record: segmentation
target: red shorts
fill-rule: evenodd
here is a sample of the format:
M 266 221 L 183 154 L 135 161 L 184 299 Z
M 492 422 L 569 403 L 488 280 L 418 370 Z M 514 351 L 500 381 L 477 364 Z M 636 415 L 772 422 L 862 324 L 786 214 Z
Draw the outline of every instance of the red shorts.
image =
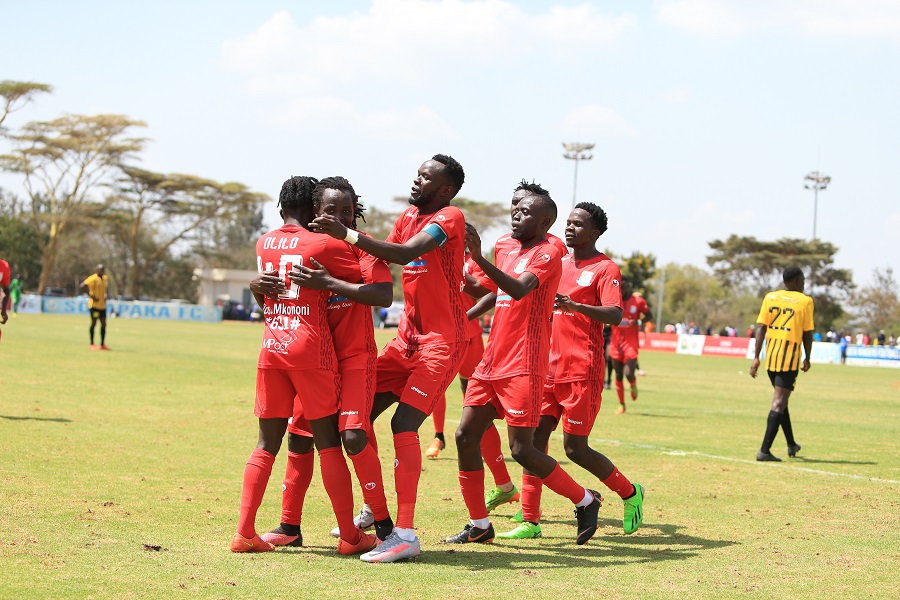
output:
M 500 418 L 504 419 L 508 425 L 516 427 L 536 428 L 539 422 L 544 383 L 544 378 L 537 375 L 521 375 L 495 380 L 481 380 L 474 378 L 469 380 L 463 406 L 484 406 L 489 404 L 494 407 Z
M 630 360 L 636 360 L 638 357 L 638 348 L 623 340 L 616 342 L 614 341 L 610 343 L 608 353 L 610 358 L 615 361 L 624 363 Z
M 465 379 L 469 379 L 480 362 L 484 352 L 484 346 L 483 335 L 479 335 L 469 338 L 466 348 L 466 352 L 459 370 L 459 376 Z
M 543 399 L 540 412 L 541 416 L 550 416 L 563 423 L 563 431 L 571 435 L 580 436 L 589 436 L 601 406 L 602 381 L 588 380 L 582 380 L 573 382 L 546 384 L 544 388 Z
M 288 432 L 292 434 L 310 438 L 313 437 L 310 424 L 303 414 L 302 409 L 298 401 L 296 404 L 295 412 L 288 425 Z
M 338 411 L 338 394 L 340 387 L 339 375 L 329 370 L 321 369 L 299 370 L 269 369 L 257 369 L 256 397 L 254 414 L 260 418 L 291 418 L 294 414 L 296 406 L 302 407 L 302 413 L 309 419 L 318 419 L 334 414 Z
M 458 371 L 466 350 L 466 344 L 462 343 L 455 347 L 444 345 L 431 345 L 409 352 L 401 347 L 396 338 L 387 344 L 377 360 L 377 380 L 376 393 L 388 392 L 398 396 L 400 401 L 428 415 L 432 413 L 434 405 L 442 396 Z
M 375 388 L 374 377 L 364 369 L 356 369 L 341 372 L 341 382 L 340 409 L 338 425 L 339 431 L 344 431 L 350 429 L 367 429 L 370 419 Z

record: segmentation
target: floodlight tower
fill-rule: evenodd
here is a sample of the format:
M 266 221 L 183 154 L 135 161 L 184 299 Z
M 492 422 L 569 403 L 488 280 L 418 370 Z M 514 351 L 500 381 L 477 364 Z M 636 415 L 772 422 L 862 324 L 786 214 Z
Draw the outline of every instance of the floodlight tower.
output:
M 826 189 L 831 180 L 831 177 L 817 171 L 812 171 L 805 176 L 804 180 L 808 182 L 804 184 L 805 189 L 810 189 L 814 191 L 814 209 L 813 232 L 813 241 L 817 239 L 816 231 L 817 211 L 817 199 L 818 191 Z
M 575 161 L 573 193 L 573 209 L 577 202 L 577 181 L 578 165 L 579 161 L 592 159 L 592 155 L 585 152 L 594 148 L 595 143 L 577 143 L 562 143 L 565 149 L 564 158 Z

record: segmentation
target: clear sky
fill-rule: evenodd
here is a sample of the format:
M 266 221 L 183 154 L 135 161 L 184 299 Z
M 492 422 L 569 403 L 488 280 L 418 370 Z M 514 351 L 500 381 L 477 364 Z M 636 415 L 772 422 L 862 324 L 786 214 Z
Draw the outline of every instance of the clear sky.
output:
M 813 194 L 803 188 L 803 176 L 816 168 L 832 177 L 832 185 L 818 196 L 817 237 L 838 245 L 837 267 L 852 269 L 857 283 L 868 284 L 874 267 L 900 269 L 900 2 L 891 0 L 707 0 L 510 2 L 503 0 L 392 0 L 324 2 L 232 1 L 80 2 L 38 1 L 1 3 L 0 78 L 50 83 L 56 90 L 8 119 L 9 127 L 65 113 L 118 113 L 146 121 L 149 144 L 141 166 L 156 171 L 189 173 L 224 181 L 238 181 L 276 198 L 282 181 L 292 175 L 346 175 L 367 203 L 393 210 L 392 197 L 406 195 L 419 164 L 436 152 L 452 154 L 463 164 L 468 179 L 460 195 L 482 201 L 507 202 L 521 177 L 544 184 L 559 204 L 561 216 L 553 231 L 559 234 L 572 203 L 574 162 L 563 159 L 562 142 L 594 142 L 593 159 L 579 164 L 577 200 L 596 202 L 608 211 L 611 227 L 599 244 L 621 254 L 639 251 L 657 255 L 659 265 L 671 262 L 704 266 L 708 241 L 738 234 L 766 240 L 813 237 Z M 267 226 L 280 224 L 273 200 L 265 209 Z

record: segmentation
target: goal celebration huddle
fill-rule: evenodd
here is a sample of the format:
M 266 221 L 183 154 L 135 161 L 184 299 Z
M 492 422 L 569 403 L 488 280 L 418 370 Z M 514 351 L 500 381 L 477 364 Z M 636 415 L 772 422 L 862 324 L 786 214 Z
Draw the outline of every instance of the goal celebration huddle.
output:
M 524 540 L 541 537 L 541 497 L 545 487 L 573 503 L 572 536 L 576 544 L 585 544 L 595 535 L 602 498 L 598 487 L 621 500 L 624 533 L 634 533 L 642 523 L 644 488 L 619 471 L 609 458 L 589 446 L 589 436 L 599 412 L 605 372 L 604 325 L 613 326 L 617 360 L 636 363 L 640 313 L 623 315 L 623 287 L 631 295 L 616 263 L 597 248 L 597 240 L 607 230 L 607 214 L 593 203 L 579 203 L 566 217 L 564 241 L 548 233 L 557 218 L 557 207 L 545 188 L 522 180 L 511 199 L 511 232 L 498 239 L 491 262 L 483 256 L 480 234 L 451 203 L 465 181 L 463 166 L 450 156 L 439 154 L 421 164 L 410 191 L 409 206 L 397 219 L 386 241 L 377 240 L 357 228 L 364 210 L 352 185 L 344 177 L 292 177 L 282 186 L 278 204 L 284 225 L 262 236 L 257 243 L 258 276 L 249 285 L 264 314 L 265 328 L 258 363 L 255 408 L 260 434 L 244 470 L 238 525 L 230 545 L 233 552 L 264 552 L 303 544 L 301 524 L 305 495 L 312 482 L 315 449 L 319 456 L 322 481 L 336 520 L 337 553 L 370 562 L 393 562 L 417 557 L 422 550 L 414 522 L 423 459 L 418 432 L 432 414 L 437 434 L 426 452 L 433 458 L 444 448 L 443 421 L 448 410 L 462 409 L 456 440 L 460 492 L 459 527 L 446 532 L 442 544 L 490 543 L 497 539 Z M 393 302 L 390 263 L 401 265 L 404 312 L 395 338 L 377 353 L 371 307 L 387 307 Z M 286 433 L 288 452 L 279 525 L 260 536 L 256 521 L 274 519 L 274 515 L 256 515 Z M 395 404 L 391 418 L 396 506 L 388 506 L 378 449 L 373 423 Z M 577 482 L 548 452 L 549 436 L 561 426 L 565 456 L 597 479 Z M 511 531 L 496 531 L 489 514 L 499 505 L 520 499 L 522 508 Z M 458 374 L 464 390 L 463 407 L 446 407 L 445 391 Z M 523 470 L 517 487 L 504 460 L 503 445 Z M 483 343 L 479 317 L 495 310 L 487 343 Z M 508 439 L 504 445 L 494 420 L 505 420 Z M 632 372 L 626 369 L 634 400 L 637 395 Z M 494 484 L 486 492 L 486 464 Z M 624 405 L 621 376 L 617 391 Z

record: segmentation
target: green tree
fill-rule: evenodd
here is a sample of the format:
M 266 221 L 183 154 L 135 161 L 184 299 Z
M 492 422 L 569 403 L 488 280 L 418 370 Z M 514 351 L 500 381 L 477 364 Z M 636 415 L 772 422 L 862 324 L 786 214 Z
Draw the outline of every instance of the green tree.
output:
M 755 238 L 732 235 L 727 239 L 708 242 L 713 253 L 706 258 L 724 289 L 732 293 L 751 292 L 761 299 L 768 291 L 782 288 L 781 274 L 787 266 L 798 266 L 805 272 L 807 284 L 806 292 L 814 299 L 817 328 L 827 330 L 843 313 L 841 302 L 847 299 L 854 288 L 850 270 L 833 268 L 834 256 L 839 249 L 833 244 L 819 240 L 808 240 L 785 238 L 773 242 L 761 241 Z
M 14 275 L 20 274 L 26 289 L 33 289 L 37 285 L 41 269 L 41 249 L 42 245 L 39 231 L 31 224 L 16 217 L 0 215 L 0 256 L 9 262 Z
M 3 99 L 0 103 L 0 135 L 3 131 L 3 123 L 11 113 L 22 108 L 27 104 L 31 102 L 38 93 L 49 93 L 53 91 L 51 85 L 33 82 L 25 82 L 9 80 L 4 80 L 0 82 L 0 96 Z
M 890 267 L 883 270 L 876 268 L 874 271 L 872 284 L 862 288 L 852 296 L 851 304 L 855 309 L 855 318 L 853 324 L 874 334 L 882 330 L 892 333 L 900 333 L 900 295 L 897 282 Z
M 617 255 L 609 249 L 603 252 L 617 263 L 623 276 L 631 282 L 633 290 L 643 296 L 651 305 L 653 300 L 652 296 L 656 293 L 656 287 L 654 279 L 657 273 L 656 258 L 653 254 L 644 254 L 635 250 L 630 256 Z
M 225 249 L 202 241 L 203 235 L 213 229 L 218 233 L 214 242 L 228 242 L 227 235 L 224 241 L 216 227 L 227 230 L 229 226 L 221 224 L 236 223 L 250 215 L 256 215 L 268 197 L 250 190 L 242 184 L 233 182 L 221 183 L 191 175 L 158 173 L 123 165 L 122 176 L 114 183 L 114 192 L 107 200 L 107 208 L 117 216 L 115 221 L 119 238 L 126 240 L 129 259 L 128 294 L 139 298 L 142 294 L 142 275 L 147 265 L 163 258 L 179 243 L 192 244 L 205 258 L 225 255 Z M 150 231 L 157 234 L 151 245 L 146 238 Z M 261 213 L 258 221 L 251 224 L 261 228 Z M 246 240 L 241 245 L 246 251 Z M 141 251 L 151 249 L 147 255 Z M 252 263 L 244 268 L 252 268 Z
M 91 193 L 114 170 L 143 147 L 145 139 L 127 136 L 133 127 L 144 127 L 144 123 L 119 115 L 105 115 L 92 116 L 66 115 L 51 121 L 28 123 L 17 133 L 8 136 L 14 146 L 11 153 L 0 156 L 0 169 L 23 175 L 25 190 L 31 202 L 30 220 L 41 232 L 46 242 L 42 250 L 42 269 L 38 284 L 38 292 L 43 293 L 57 260 L 60 244 L 68 226 L 91 201 Z

